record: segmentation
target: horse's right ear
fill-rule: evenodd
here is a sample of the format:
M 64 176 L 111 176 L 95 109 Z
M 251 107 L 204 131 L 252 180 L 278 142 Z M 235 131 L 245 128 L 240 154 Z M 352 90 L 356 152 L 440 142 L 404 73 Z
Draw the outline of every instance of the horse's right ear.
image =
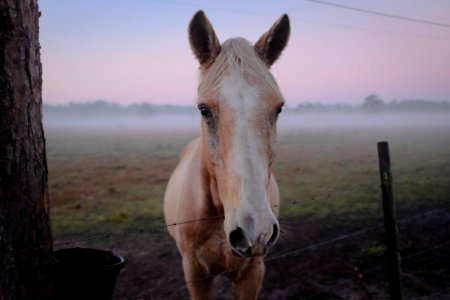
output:
M 286 46 L 288 42 L 290 33 L 290 24 L 289 17 L 285 14 L 279 18 L 267 32 L 263 34 L 259 40 L 255 43 L 255 49 L 264 61 L 269 68 L 279 57 Z
M 219 53 L 221 49 L 220 43 L 216 35 L 210 22 L 203 11 L 199 10 L 193 17 L 189 25 L 189 39 L 191 48 L 194 54 L 199 61 L 202 67 L 207 67 L 212 64 L 212 63 Z

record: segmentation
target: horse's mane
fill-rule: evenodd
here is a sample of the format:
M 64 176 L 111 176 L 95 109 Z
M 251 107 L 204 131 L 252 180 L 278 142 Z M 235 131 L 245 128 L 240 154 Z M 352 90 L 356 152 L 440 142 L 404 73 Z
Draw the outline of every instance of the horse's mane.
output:
M 218 88 L 222 78 L 227 75 L 235 72 L 244 78 L 244 75 L 248 75 L 252 77 L 260 79 L 261 84 L 281 94 L 278 85 L 267 67 L 256 51 L 253 45 L 248 41 L 242 38 L 233 38 L 225 41 L 222 45 L 221 50 L 211 67 L 202 75 L 198 89 L 198 93 L 199 97 L 212 90 Z

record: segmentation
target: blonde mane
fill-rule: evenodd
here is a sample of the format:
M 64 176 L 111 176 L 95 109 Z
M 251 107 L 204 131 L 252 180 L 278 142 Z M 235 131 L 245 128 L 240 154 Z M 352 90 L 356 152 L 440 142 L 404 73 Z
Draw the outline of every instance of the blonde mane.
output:
M 201 75 L 200 82 L 198 89 L 198 97 L 199 99 L 209 91 L 217 89 L 223 77 L 231 73 L 236 73 L 242 76 L 243 80 L 247 76 L 260 79 L 260 83 L 276 92 L 281 96 L 281 93 L 277 84 L 269 69 L 260 57 L 251 43 L 243 38 L 233 38 L 225 41 L 221 47 L 221 50 L 211 67 Z

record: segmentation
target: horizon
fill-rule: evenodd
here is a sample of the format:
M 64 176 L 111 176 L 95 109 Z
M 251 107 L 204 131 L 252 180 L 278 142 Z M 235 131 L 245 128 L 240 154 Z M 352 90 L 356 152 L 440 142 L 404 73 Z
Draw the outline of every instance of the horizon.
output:
M 450 29 L 446 28 L 359 13 L 306 1 L 295 2 L 285 1 L 242 2 L 200 1 L 181 2 L 177 1 L 156 1 L 110 2 L 104 0 L 60 2 L 41 0 L 40 38 L 43 69 L 43 99 L 46 104 L 67 104 L 71 102 L 90 102 L 102 99 L 118 104 L 147 103 L 181 105 L 194 105 L 196 97 L 198 65 L 189 47 L 186 28 L 193 14 L 202 8 L 210 19 L 221 42 L 231 37 L 242 36 L 254 43 L 284 12 L 289 14 L 292 30 L 291 39 L 281 58 L 273 66 L 272 71 L 289 105 L 294 106 L 304 102 L 328 104 L 339 103 L 356 105 L 363 102 L 367 95 L 375 93 L 387 101 L 398 99 L 425 99 L 436 102 L 450 100 Z M 408 6 L 386 0 L 375 2 L 350 0 L 346 5 L 408 17 L 439 22 L 450 19 L 450 1 L 435 0 L 432 6 L 418 0 L 411 1 Z
M 129 102 L 125 103 L 110 101 L 107 99 L 94 99 L 96 100 L 80 101 L 72 101 L 65 103 L 48 103 L 44 101 L 43 105 L 54 106 L 59 106 L 82 105 L 87 105 L 99 103 L 103 103 L 109 105 L 117 105 L 124 108 L 135 105 L 143 105 L 166 106 L 171 106 L 190 107 L 195 108 L 194 103 L 162 103 L 142 101 L 143 102 Z M 284 105 L 288 108 L 295 108 L 299 106 L 306 105 L 312 105 L 316 107 L 325 106 L 340 106 L 340 105 L 352 107 L 358 107 L 364 105 L 364 98 L 362 101 L 353 103 L 339 102 L 327 102 L 329 103 L 305 101 L 294 103 L 287 103 Z M 394 103 L 419 102 L 424 102 L 430 104 L 450 104 L 450 100 L 432 100 L 416 98 L 410 99 L 397 99 L 389 100 L 381 99 L 387 106 Z

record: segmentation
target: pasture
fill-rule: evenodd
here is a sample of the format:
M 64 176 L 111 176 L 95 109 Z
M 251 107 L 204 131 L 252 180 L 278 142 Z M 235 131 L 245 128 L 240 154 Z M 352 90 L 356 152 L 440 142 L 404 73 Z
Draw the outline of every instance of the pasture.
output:
M 280 217 L 282 237 L 267 258 L 274 257 L 267 265 L 267 273 L 260 299 L 297 299 L 310 297 L 314 299 L 350 299 L 349 295 L 358 299 L 384 297 L 387 292 L 386 269 L 383 265 L 382 215 L 376 143 L 382 140 L 389 141 L 393 168 L 394 190 L 400 224 L 400 243 L 403 254 L 411 255 L 438 245 L 437 252 L 430 252 L 431 261 L 405 261 L 405 292 L 409 299 L 423 299 L 444 288 L 449 281 L 449 245 L 439 246 L 449 241 L 450 167 L 450 122 L 417 122 L 398 124 L 377 121 L 350 126 L 344 122 L 333 123 L 333 119 L 318 115 L 306 117 L 309 123 L 317 122 L 317 126 L 291 126 L 289 122 L 280 125 L 274 173 L 280 185 L 281 201 Z M 199 135 L 196 123 L 185 126 L 167 118 L 165 122 L 144 126 L 116 123 L 98 126 L 88 125 L 46 125 L 47 153 L 52 226 L 56 247 L 89 246 L 114 250 L 126 257 L 126 265 L 118 279 L 115 299 L 182 299 L 188 297 L 184 284 L 179 256 L 163 225 L 162 199 L 167 181 L 177 162 L 180 151 L 191 139 Z M 367 231 L 349 239 L 294 252 L 300 249 L 354 232 L 359 230 Z M 227 283 L 219 278 L 217 284 L 221 299 L 227 299 Z M 437 299 L 450 299 L 448 290 L 446 297 L 444 292 Z M 381 268 L 366 275 L 375 266 Z M 302 118 L 291 114 L 287 119 Z M 283 253 L 291 253 L 283 258 Z

